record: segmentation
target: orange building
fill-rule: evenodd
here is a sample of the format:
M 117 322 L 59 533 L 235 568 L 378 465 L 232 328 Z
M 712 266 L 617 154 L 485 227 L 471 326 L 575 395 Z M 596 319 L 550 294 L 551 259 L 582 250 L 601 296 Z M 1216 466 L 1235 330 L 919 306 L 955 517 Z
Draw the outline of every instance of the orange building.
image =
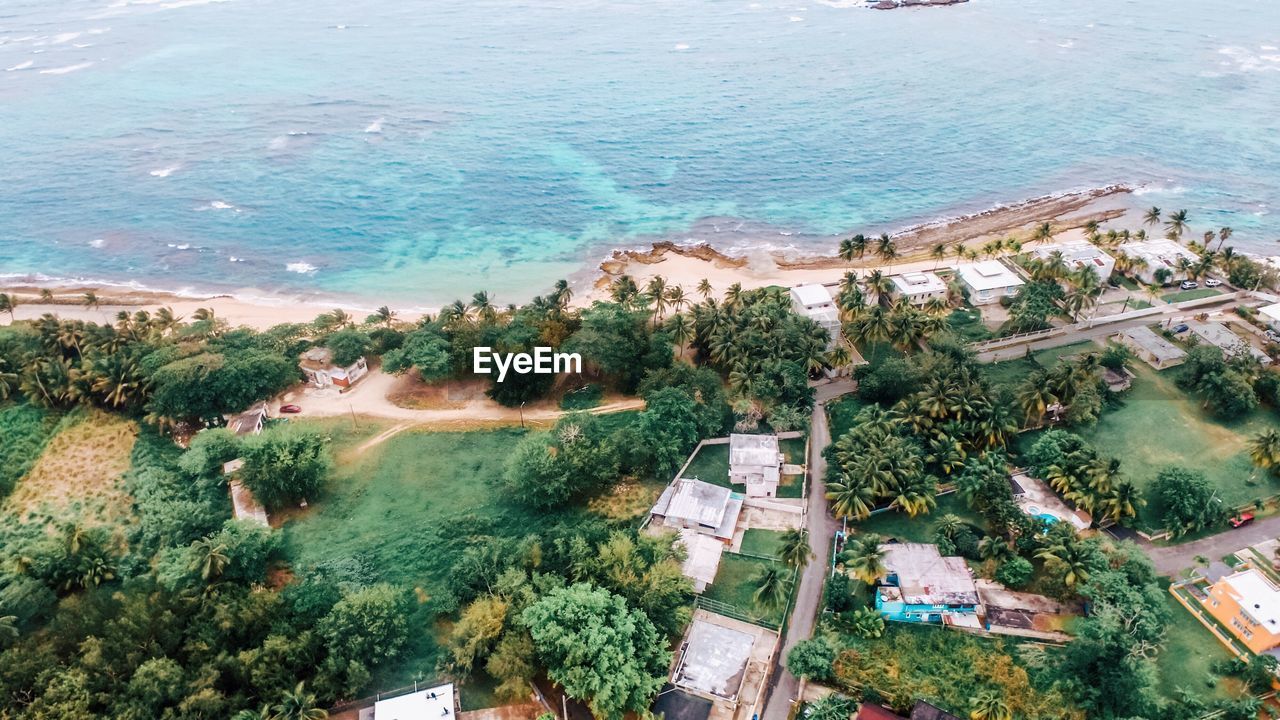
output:
M 1202 602 L 1206 609 L 1255 654 L 1261 654 L 1280 646 L 1280 590 L 1261 570 L 1250 568 L 1223 577 L 1208 588 L 1208 597 Z

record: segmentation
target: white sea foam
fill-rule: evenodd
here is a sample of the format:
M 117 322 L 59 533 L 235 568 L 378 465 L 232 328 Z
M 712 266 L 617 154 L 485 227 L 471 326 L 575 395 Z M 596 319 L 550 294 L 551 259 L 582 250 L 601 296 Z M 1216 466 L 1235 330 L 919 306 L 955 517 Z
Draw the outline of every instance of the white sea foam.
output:
M 307 262 L 299 261 L 285 264 L 288 271 L 300 274 L 308 274 L 316 272 L 319 268 Z
M 6 68 L 6 72 L 18 71 L 26 69 L 31 67 L 35 64 L 33 60 L 26 60 L 16 65 Z
M 97 238 L 88 242 L 88 245 L 96 249 L 99 249 L 105 246 L 106 242 L 105 238 Z
M 794 16 L 789 16 L 789 21 L 794 22 L 801 22 L 805 19 L 804 18 L 800 16 L 796 16 L 792 15 Z
M 379 117 L 367 126 L 364 131 L 366 133 L 381 133 L 385 118 Z
M 68 32 L 66 33 L 61 33 L 53 36 L 50 42 L 52 44 L 63 44 L 79 37 L 84 33 L 80 32 Z
M 288 144 L 288 135 L 282 135 L 274 138 L 268 143 L 268 149 L 275 150 L 281 150 L 286 148 Z
M 149 171 L 149 175 L 159 178 L 166 178 L 181 168 L 181 165 L 177 164 Z
M 1246 48 L 1238 46 L 1229 46 L 1218 49 L 1219 54 L 1228 57 L 1221 64 L 1228 66 L 1234 66 L 1239 72 L 1253 72 L 1280 71 L 1280 54 L 1270 54 L 1258 55 Z
M 229 262 L 236 263 L 244 262 L 244 259 L 236 256 L 229 256 Z
M 91 47 L 95 44 L 93 43 L 76 43 L 72 46 L 78 49 L 83 49 Z
M 1184 195 L 1188 190 L 1188 188 L 1181 186 L 1168 187 L 1156 185 L 1145 186 L 1136 188 L 1131 192 L 1135 196 L 1158 195 L 1156 196 L 1167 195 Z
M 1280 49 L 1276 46 L 1272 45 L 1262 45 L 1259 50 L 1266 51 L 1274 51 Z
M 1057 43 L 1058 47 L 1066 49 L 1074 48 L 1075 44 L 1074 39 L 1068 39 L 1064 41 Z
M 685 43 L 679 43 L 674 46 L 675 50 L 679 51 L 688 50 L 690 47 L 690 45 Z
M 67 74 L 81 70 L 90 67 L 95 64 L 91 61 L 73 65 L 56 68 L 47 69 L 38 71 L 40 74 L 55 75 L 60 75 Z
M 237 213 L 241 212 L 241 209 L 234 205 L 221 200 L 214 200 L 207 204 L 196 208 L 197 211 L 218 210 L 231 210 Z

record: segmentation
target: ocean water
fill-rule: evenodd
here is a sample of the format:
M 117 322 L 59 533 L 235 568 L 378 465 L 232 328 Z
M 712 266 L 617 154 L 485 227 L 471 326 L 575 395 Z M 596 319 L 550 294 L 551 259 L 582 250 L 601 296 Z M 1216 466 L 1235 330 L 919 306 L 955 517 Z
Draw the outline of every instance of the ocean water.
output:
M 0 273 L 132 282 L 167 289 L 343 295 L 427 307 L 486 288 L 501 302 L 520 300 L 598 262 L 608 249 L 666 239 L 710 238 L 720 247 L 827 247 L 838 232 L 889 229 L 1038 195 L 1119 182 L 1143 186 L 1134 203 L 1190 209 L 1195 232 L 1231 224 L 1237 245 L 1272 255 L 1280 233 L 1280 1 L 975 0 L 967 5 L 879 12 L 831 1 L 719 0 L 224 0 L 0 0 Z

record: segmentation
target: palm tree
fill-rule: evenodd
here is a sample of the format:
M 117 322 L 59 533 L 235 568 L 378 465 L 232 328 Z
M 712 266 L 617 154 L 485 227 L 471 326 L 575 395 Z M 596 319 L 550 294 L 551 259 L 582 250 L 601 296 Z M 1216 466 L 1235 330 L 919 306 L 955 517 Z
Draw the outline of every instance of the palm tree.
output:
M 694 335 L 694 324 L 687 314 L 680 313 L 674 315 L 667 321 L 666 325 L 676 343 L 679 348 L 679 357 L 683 359 L 683 353 L 686 345 Z
M 872 607 L 862 607 L 851 611 L 844 612 L 837 616 L 837 622 L 841 630 L 856 637 L 869 639 L 882 637 L 886 628 L 886 622 L 884 616 L 879 611 Z
M 497 319 L 497 311 L 487 291 L 474 292 L 470 306 L 476 313 L 479 318 L 486 324 L 494 324 Z
M 713 293 L 713 287 L 705 277 L 699 281 L 697 288 L 697 292 L 702 296 L 704 300 L 708 299 Z
M 939 243 L 934 246 L 930 252 L 935 261 L 934 270 L 936 270 L 941 262 L 947 255 L 947 245 L 944 243 Z
M 5 293 L 0 293 L 0 312 L 5 312 L 9 313 L 11 320 L 11 324 L 14 320 L 14 311 L 18 304 L 17 298 Z
M 971 720 L 1012 720 L 1013 716 L 1012 712 L 999 693 L 993 690 L 988 689 L 982 691 L 971 700 L 971 709 L 969 716 Z
M 753 595 L 753 601 L 759 606 L 770 609 L 777 608 L 784 604 L 788 597 L 790 582 L 778 566 L 771 564 L 765 567 L 753 578 L 757 588 Z
M 52 303 L 55 299 L 52 291 L 46 288 L 42 288 L 39 292 L 40 301 L 43 303 Z
M 1040 551 L 1036 556 L 1049 564 L 1064 567 L 1063 583 L 1068 587 L 1073 587 L 1078 584 L 1088 581 L 1090 574 L 1088 568 L 1091 557 L 1073 537 L 1061 541 Z
M 849 365 L 852 360 L 852 355 L 848 346 L 845 343 L 841 342 L 834 346 L 831 350 L 826 353 L 825 360 L 826 365 L 834 370 L 838 371 Z
M 1188 212 L 1184 209 L 1174 213 L 1165 221 L 1165 225 L 1168 235 L 1173 239 L 1180 239 L 1187 227 Z
M 660 276 L 655 275 L 646 285 L 646 290 L 653 299 L 654 303 L 655 318 L 654 325 L 656 328 L 667 306 L 667 285 L 665 279 Z
M 672 305 L 674 312 L 679 313 L 684 305 L 689 304 L 690 300 L 687 292 L 683 290 L 682 286 L 677 285 L 667 291 L 667 299 Z
M 1250 441 L 1249 446 L 1250 457 L 1253 463 L 1260 468 L 1274 472 L 1280 467 L 1280 432 L 1274 429 L 1268 429 L 1257 435 Z
M 101 301 L 94 291 L 87 291 L 82 296 L 82 303 L 86 308 L 93 309 L 97 309 Z
M 814 555 L 810 546 L 806 531 L 798 528 L 793 528 L 784 532 L 781 537 L 781 542 L 778 552 L 778 558 L 788 566 L 796 570 L 802 570 Z
M 6 647 L 19 637 L 19 631 L 17 627 L 17 616 L 7 615 L 5 616 L 0 616 L 0 648 Z
M 1145 212 L 1143 220 L 1144 224 L 1153 226 L 1159 223 L 1161 219 L 1161 208 L 1153 206 Z
M 552 297 L 557 307 L 563 309 L 567 307 L 573 296 L 573 291 L 566 279 L 560 279 L 555 282 L 553 289 Z
M 889 272 L 892 273 L 893 262 L 898 256 L 896 244 L 887 233 L 881 235 L 877 242 L 877 246 L 876 251 L 879 256 L 888 263 Z
M 1122 481 L 1113 485 L 1110 491 L 1101 496 L 1096 504 L 1102 511 L 1105 518 L 1118 523 L 1126 519 L 1135 517 L 1139 508 L 1146 504 L 1137 487 L 1131 481 Z
M 1232 236 L 1233 232 L 1232 228 L 1224 226 L 1217 232 L 1218 240 L 1218 245 L 1217 249 L 1221 250 L 1222 244 Z
M 624 305 L 629 305 L 639 293 L 639 289 L 632 277 L 624 274 L 614 279 L 610 285 L 610 295 L 612 300 L 617 303 Z
M 374 314 L 378 322 L 381 322 L 385 327 L 390 328 L 397 314 L 386 305 L 378 307 Z
M 230 562 L 227 545 L 217 543 L 208 537 L 193 543 L 194 551 L 191 568 L 200 570 L 201 578 L 208 583 L 212 583 L 222 576 Z
M 885 554 L 881 547 L 881 539 L 879 535 L 873 534 L 865 534 L 857 537 L 850 541 L 842 554 L 843 560 L 846 570 L 859 580 L 868 585 L 874 584 L 887 571 L 883 563 Z
M 856 258 L 860 259 L 864 256 L 867 249 L 868 242 L 866 237 L 862 234 L 857 234 L 852 237 L 841 240 L 839 247 L 838 254 L 841 259 L 847 262 L 851 262 Z
M 270 704 L 265 704 L 256 711 L 248 709 L 241 710 L 231 717 L 231 720 L 273 720 L 273 714 Z
M 1014 554 L 1013 550 L 1006 541 L 1002 538 L 993 535 L 984 537 L 979 543 L 978 547 L 979 555 L 983 560 L 992 560 L 999 563 L 1011 558 Z
M 857 710 L 857 702 L 834 693 L 825 696 L 809 704 L 808 708 L 804 716 L 808 720 L 848 720 Z
M 1048 387 L 1046 375 L 1043 371 L 1037 371 L 1029 375 L 1019 387 L 1016 398 L 1019 406 L 1024 411 L 1024 423 L 1028 426 L 1039 424 L 1047 411 L 1048 407 L 1058 402 L 1058 398 L 1052 393 Z
M 316 706 L 316 698 L 314 694 L 305 692 L 304 683 L 299 682 L 294 690 L 284 692 L 279 703 L 273 706 L 272 720 L 326 720 L 329 712 Z
M 1051 223 L 1046 221 L 1036 226 L 1031 238 L 1032 242 L 1039 242 L 1043 243 L 1049 241 L 1054 236 L 1054 229 Z

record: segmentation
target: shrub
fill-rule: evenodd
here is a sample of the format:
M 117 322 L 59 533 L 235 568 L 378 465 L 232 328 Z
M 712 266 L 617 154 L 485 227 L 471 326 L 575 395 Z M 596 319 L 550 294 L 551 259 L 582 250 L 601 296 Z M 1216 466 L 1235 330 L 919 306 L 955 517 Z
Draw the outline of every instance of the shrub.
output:
M 1002 584 L 1013 589 L 1018 589 L 1023 587 L 1030 581 L 1035 569 L 1029 561 L 1021 557 L 1014 557 L 1001 564 L 995 574 L 995 579 Z

